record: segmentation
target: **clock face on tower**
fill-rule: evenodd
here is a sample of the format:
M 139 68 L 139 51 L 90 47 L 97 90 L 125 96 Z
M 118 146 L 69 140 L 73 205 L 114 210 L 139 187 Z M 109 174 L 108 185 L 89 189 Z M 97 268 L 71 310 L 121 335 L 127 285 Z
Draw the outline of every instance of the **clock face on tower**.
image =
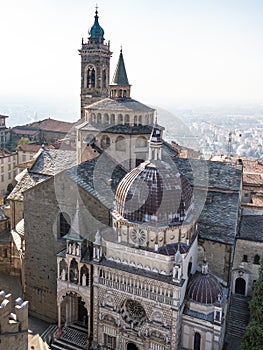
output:
M 136 244 L 140 244 L 140 245 L 144 243 L 146 240 L 146 232 L 143 230 L 139 228 L 133 228 L 130 235 L 132 241 Z

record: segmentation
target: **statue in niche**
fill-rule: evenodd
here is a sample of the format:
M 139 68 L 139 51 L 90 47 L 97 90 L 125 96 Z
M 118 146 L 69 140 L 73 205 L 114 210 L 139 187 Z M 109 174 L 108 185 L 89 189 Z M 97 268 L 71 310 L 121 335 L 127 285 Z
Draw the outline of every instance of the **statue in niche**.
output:
M 75 243 L 73 243 L 72 246 L 72 254 L 75 255 Z
M 72 254 L 72 244 L 70 243 L 69 242 L 68 249 L 69 254 Z
M 76 255 L 79 256 L 80 254 L 80 249 L 79 244 L 76 244 Z
M 85 273 L 83 273 L 82 278 L 82 286 L 86 286 L 86 283 L 87 277 Z
M 61 277 L 64 282 L 66 279 L 66 273 L 65 269 L 62 269 Z

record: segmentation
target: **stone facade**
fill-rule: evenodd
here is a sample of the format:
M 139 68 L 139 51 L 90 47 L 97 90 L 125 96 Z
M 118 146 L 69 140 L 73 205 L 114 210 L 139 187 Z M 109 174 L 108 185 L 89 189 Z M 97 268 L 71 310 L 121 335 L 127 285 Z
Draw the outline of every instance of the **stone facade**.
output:
M 87 237 L 94 236 L 94 227 L 98 226 L 109 225 L 109 213 L 101 204 L 80 188 L 79 188 L 66 176 L 62 172 L 54 177 L 30 189 L 24 193 L 25 213 L 25 232 L 26 250 L 25 261 L 26 297 L 30 297 L 30 313 L 42 319 L 54 322 L 57 320 L 57 298 L 56 281 L 57 277 L 56 262 L 56 254 L 65 247 L 65 241 L 60 235 L 60 214 L 62 213 L 72 221 L 75 211 L 78 196 L 80 196 L 82 202 L 81 206 L 86 214 L 86 218 L 84 230 Z M 38 209 L 33 211 L 31 210 L 32 206 Z M 70 195 L 71 201 L 68 200 Z
M 27 350 L 28 348 L 28 301 L 23 301 L 20 297 L 16 301 L 15 310 L 15 314 L 11 313 L 13 308 L 12 302 L 12 298 L 11 294 L 6 294 L 3 290 L 0 293 L 0 343 L 1 349 L 10 350 Z

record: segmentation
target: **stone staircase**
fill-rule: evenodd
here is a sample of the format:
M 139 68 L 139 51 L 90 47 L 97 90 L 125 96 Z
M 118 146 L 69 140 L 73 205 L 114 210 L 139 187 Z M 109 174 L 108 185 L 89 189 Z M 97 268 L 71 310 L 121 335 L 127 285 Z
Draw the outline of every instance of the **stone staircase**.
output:
M 236 294 L 232 294 L 230 302 L 230 305 L 228 313 L 226 326 L 225 345 L 224 349 L 231 350 L 240 350 L 243 337 L 245 329 L 249 321 L 249 311 L 248 304 L 251 298 L 250 297 L 246 297 L 242 295 Z
M 57 324 L 51 324 L 41 335 L 42 340 L 46 343 L 49 344 L 51 344 L 53 337 L 54 333 L 56 332 L 58 327 L 57 328 Z
M 51 350 L 77 350 L 88 349 L 87 345 L 88 339 L 88 332 L 87 328 L 85 328 L 78 323 L 62 327 L 62 333 L 60 337 L 61 338 L 58 338 L 54 337 L 51 345 L 50 346 Z

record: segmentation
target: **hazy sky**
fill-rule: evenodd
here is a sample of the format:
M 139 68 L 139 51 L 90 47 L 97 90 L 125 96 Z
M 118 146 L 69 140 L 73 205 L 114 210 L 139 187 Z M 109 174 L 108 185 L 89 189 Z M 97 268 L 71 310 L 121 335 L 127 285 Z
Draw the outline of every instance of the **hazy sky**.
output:
M 111 77 L 114 71 L 121 44 L 122 45 L 129 80 L 132 85 L 132 96 L 142 102 L 155 105 L 168 106 L 179 103 L 240 102 L 263 101 L 263 0 L 257 0 L 131 0 L 102 0 L 97 2 L 99 7 L 99 21 L 105 32 L 105 39 L 110 40 L 113 53 L 111 68 Z M 53 98 L 63 105 L 63 100 L 70 101 L 78 108 L 80 87 L 80 58 L 78 54 L 82 37 L 87 38 L 89 27 L 93 24 L 96 1 L 80 0 L 0 0 L 1 10 L 0 32 L 1 38 L 0 71 L 0 98 L 9 97 L 31 99 L 41 98 L 43 102 Z

